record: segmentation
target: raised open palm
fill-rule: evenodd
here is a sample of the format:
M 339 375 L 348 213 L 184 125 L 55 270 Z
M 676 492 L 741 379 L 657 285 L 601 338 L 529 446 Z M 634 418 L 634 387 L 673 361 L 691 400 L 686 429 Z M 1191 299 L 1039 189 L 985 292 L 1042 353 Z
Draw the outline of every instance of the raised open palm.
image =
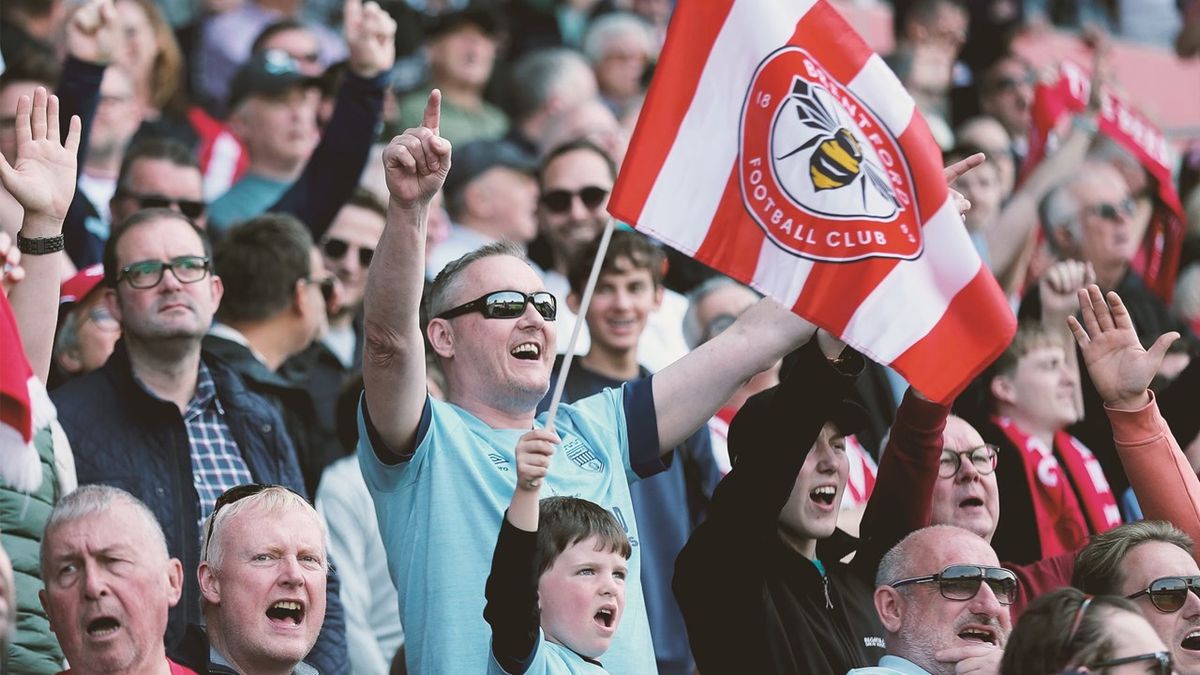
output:
M 1079 290 L 1078 295 L 1083 321 L 1082 325 L 1073 316 L 1067 319 L 1073 334 L 1080 347 L 1087 369 L 1098 392 L 1107 404 L 1119 408 L 1134 409 L 1148 402 L 1146 391 L 1158 370 L 1169 347 L 1180 335 L 1174 331 L 1160 336 L 1148 351 L 1143 348 L 1134 329 L 1128 312 L 1120 298 L 1115 292 L 1108 292 L 1107 301 L 1095 284 Z
M 77 156 L 80 134 L 80 121 L 77 116 L 72 118 L 65 144 L 60 142 L 58 97 L 47 95 L 45 88 L 38 87 L 31 101 L 27 95 L 19 98 L 16 113 L 17 156 L 14 161 L 0 156 L 0 181 L 29 214 L 38 214 L 61 220 L 65 217 L 74 195 L 76 179 Z

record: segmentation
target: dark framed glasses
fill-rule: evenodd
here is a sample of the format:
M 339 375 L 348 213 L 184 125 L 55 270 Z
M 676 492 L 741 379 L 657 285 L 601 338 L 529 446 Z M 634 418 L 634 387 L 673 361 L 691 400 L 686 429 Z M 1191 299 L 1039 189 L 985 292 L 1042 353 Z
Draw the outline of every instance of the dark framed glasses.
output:
M 438 314 L 436 318 L 448 319 L 477 311 L 482 313 L 487 319 L 514 319 L 524 314 L 526 305 L 531 302 L 535 309 L 545 320 L 552 321 L 556 318 L 556 300 L 552 292 L 540 291 L 527 294 L 513 290 L 502 290 L 489 293 L 481 297 Z
M 135 262 L 120 269 L 116 282 L 126 281 L 133 289 L 146 289 L 155 287 L 162 281 L 164 270 L 169 269 L 180 283 L 187 284 L 199 282 L 209 274 L 210 262 L 206 256 L 179 256 L 169 261 L 151 260 Z
M 203 216 L 206 210 L 206 204 L 202 201 L 197 201 L 182 199 L 178 199 L 157 194 L 145 194 L 122 190 L 120 196 L 130 198 L 138 203 L 139 209 L 156 208 L 175 208 L 189 219 L 196 220 Z
M 910 584 L 938 583 L 939 591 L 944 598 L 957 601 L 966 601 L 975 597 L 985 582 L 1001 605 L 1012 605 L 1016 600 L 1019 582 L 1015 574 L 1010 570 L 1004 568 L 974 565 L 950 565 L 937 574 L 903 579 L 892 582 L 888 585 L 895 588 Z
M 992 444 L 985 444 L 978 447 L 962 451 L 943 450 L 940 461 L 938 474 L 940 478 L 951 478 L 959 472 L 963 461 L 969 461 L 978 474 L 985 475 L 992 473 L 997 466 L 999 448 Z
M 595 210 L 601 205 L 609 193 L 609 189 L 593 186 L 586 186 L 575 192 L 564 189 L 554 189 L 543 192 L 540 197 L 541 204 L 549 211 L 555 213 L 565 213 L 570 211 L 574 199 L 578 197 L 588 210 Z
M 201 560 L 207 560 L 207 552 L 212 536 L 212 532 L 215 527 L 216 517 L 219 511 L 224 507 L 246 498 L 263 492 L 269 489 L 276 488 L 286 490 L 303 498 L 303 496 L 291 489 L 281 485 L 249 483 L 233 487 L 220 494 L 215 501 L 213 510 L 208 517 L 208 527 L 204 535 Z
M 1174 672 L 1172 655 L 1166 651 L 1156 652 L 1107 660 L 1091 664 L 1087 667 L 1093 670 L 1115 667 L 1122 665 L 1147 661 L 1156 662 L 1156 667 L 1152 666 L 1155 675 L 1170 675 Z
M 310 276 L 301 279 L 304 283 L 317 285 L 325 302 L 328 303 L 332 300 L 335 289 L 336 281 L 336 276 L 329 275 L 319 279 L 316 279 Z
M 1200 576 L 1172 576 L 1153 580 L 1146 589 L 1127 596 L 1127 599 L 1135 599 L 1147 594 L 1155 608 L 1164 613 L 1172 613 L 1181 609 L 1186 602 L 1189 591 L 1200 597 Z
M 326 256 L 333 260 L 341 260 L 347 254 L 351 247 L 350 243 L 344 240 L 336 238 L 327 238 L 322 242 L 321 247 Z M 360 246 L 356 246 L 358 258 L 361 267 L 368 267 L 373 259 L 374 249 Z
M 1097 216 L 1103 219 L 1111 221 L 1116 221 L 1123 217 L 1129 217 L 1133 215 L 1136 207 L 1134 200 L 1129 197 L 1126 198 L 1116 203 L 1102 203 L 1093 205 L 1088 207 L 1088 211 Z

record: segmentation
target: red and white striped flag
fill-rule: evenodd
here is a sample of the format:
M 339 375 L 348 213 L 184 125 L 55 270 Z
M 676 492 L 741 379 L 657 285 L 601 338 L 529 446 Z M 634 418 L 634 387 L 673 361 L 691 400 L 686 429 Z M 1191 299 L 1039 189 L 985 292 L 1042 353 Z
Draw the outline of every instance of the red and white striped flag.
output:
M 677 5 L 660 62 L 609 206 L 613 215 L 667 244 L 763 292 L 835 334 L 877 362 L 892 365 L 927 397 L 948 401 L 1009 343 L 1016 323 L 1002 293 L 974 250 L 945 184 L 939 148 L 899 80 L 825 0 L 683 0 Z

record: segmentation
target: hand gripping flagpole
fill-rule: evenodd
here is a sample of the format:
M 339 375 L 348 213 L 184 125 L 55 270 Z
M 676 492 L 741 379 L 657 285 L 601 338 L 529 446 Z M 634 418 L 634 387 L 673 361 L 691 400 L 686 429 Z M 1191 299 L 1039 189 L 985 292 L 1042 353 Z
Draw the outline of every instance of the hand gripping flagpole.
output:
M 582 326 L 585 325 L 585 319 L 600 270 L 604 261 L 614 227 L 614 220 L 610 215 L 606 222 L 597 251 L 582 297 L 575 324 L 574 324 L 562 366 L 561 366 L 549 408 L 549 412 L 546 423 L 547 430 L 554 431 L 555 419 L 570 368 L 576 351 L 576 347 Z

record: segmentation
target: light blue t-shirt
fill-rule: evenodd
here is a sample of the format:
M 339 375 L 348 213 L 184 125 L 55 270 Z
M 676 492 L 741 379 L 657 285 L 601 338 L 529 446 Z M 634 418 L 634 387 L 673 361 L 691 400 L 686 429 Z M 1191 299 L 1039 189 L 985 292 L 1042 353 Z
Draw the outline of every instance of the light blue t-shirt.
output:
M 414 454 L 408 459 L 392 466 L 381 462 L 372 444 L 377 437 L 360 404 L 358 456 L 364 477 L 373 498 L 391 575 L 398 592 L 408 666 L 413 673 L 484 673 L 489 661 L 491 632 L 483 617 L 485 586 L 503 514 L 516 485 L 514 448 L 524 429 L 495 429 L 459 407 L 427 397 Z M 561 406 L 555 425 L 562 442 L 554 456 L 540 496 L 569 495 L 592 501 L 608 509 L 625 528 L 632 546 L 626 589 L 626 603 L 621 625 L 603 661 L 611 673 L 654 673 L 656 668 L 641 586 L 639 543 L 628 484 L 662 470 L 650 378 Z M 538 417 L 538 427 L 544 424 L 545 414 Z
M 528 667 L 522 675 L 609 675 L 608 671 L 602 666 L 587 660 L 570 649 L 546 640 L 543 631 L 539 628 L 538 640 L 535 645 L 535 651 Z M 498 664 L 493 655 L 489 651 L 488 675 L 511 675 Z M 623 622 L 617 632 L 624 628 Z
M 225 193 L 208 206 L 208 223 L 217 231 L 222 233 L 239 223 L 262 214 L 285 194 L 292 183 L 288 181 L 280 181 L 253 174 L 246 174 Z

